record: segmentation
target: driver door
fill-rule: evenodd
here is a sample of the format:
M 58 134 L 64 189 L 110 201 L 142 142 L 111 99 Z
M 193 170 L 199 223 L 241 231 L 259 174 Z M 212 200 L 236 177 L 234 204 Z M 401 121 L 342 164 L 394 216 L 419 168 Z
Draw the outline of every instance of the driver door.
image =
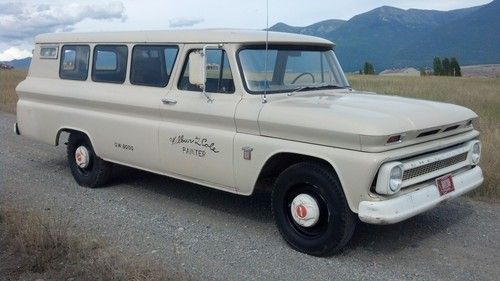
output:
M 235 90 L 231 69 L 226 52 L 222 49 L 207 49 L 207 74 L 206 91 L 210 100 L 203 94 L 201 88 L 189 83 L 189 54 L 198 48 L 184 52 L 184 61 L 176 87 L 164 99 L 160 107 L 162 121 L 159 130 L 159 145 L 162 166 L 166 173 L 177 175 L 217 185 L 224 189 L 234 190 L 235 182 L 233 174 L 233 142 L 236 132 L 234 117 L 236 107 L 242 96 L 234 94 Z

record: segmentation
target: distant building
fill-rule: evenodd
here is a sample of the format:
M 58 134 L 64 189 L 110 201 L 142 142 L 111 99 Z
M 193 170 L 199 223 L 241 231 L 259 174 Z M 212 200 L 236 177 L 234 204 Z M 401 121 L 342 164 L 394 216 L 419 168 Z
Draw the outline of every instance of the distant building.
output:
M 207 64 L 206 69 L 207 67 L 208 72 L 210 70 L 216 71 L 219 71 L 220 67 L 220 65 L 218 64 Z
M 7 69 L 7 70 L 15 68 L 13 66 L 2 63 L 0 63 L 0 69 Z
M 390 76 L 421 76 L 420 71 L 412 67 L 407 67 L 409 68 L 395 69 L 388 69 L 383 71 L 379 73 L 379 75 Z

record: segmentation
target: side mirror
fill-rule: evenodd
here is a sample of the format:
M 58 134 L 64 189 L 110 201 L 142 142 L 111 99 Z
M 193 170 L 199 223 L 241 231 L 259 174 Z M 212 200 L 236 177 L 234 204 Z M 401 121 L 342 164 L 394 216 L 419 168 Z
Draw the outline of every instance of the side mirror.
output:
M 189 58 L 189 80 L 190 84 L 196 85 L 205 90 L 206 76 L 206 64 L 204 52 L 200 50 L 201 51 L 194 51 L 190 53 Z

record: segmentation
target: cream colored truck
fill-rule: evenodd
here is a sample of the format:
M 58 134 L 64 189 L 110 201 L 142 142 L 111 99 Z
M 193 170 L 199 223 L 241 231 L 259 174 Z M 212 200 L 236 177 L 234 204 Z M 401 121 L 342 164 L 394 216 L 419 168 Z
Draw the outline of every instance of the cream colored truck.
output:
M 330 41 L 313 37 L 270 32 L 267 45 L 265 32 L 233 30 L 172 31 L 44 34 L 36 37 L 33 58 L 27 78 L 17 88 L 18 95 L 16 133 L 48 144 L 59 145 L 61 132 L 70 133 L 67 145 L 68 162 L 75 180 L 82 186 L 95 187 L 107 184 L 114 163 L 137 168 L 242 195 L 251 195 L 257 187 L 272 190 L 272 207 L 277 226 L 285 240 L 295 249 L 313 255 L 333 254 L 342 248 L 352 236 L 357 220 L 373 224 L 394 224 L 434 207 L 441 202 L 472 190 L 484 182 L 479 163 L 481 147 L 478 132 L 472 127 L 477 115 L 469 109 L 456 105 L 363 92 L 352 90 L 336 58 Z

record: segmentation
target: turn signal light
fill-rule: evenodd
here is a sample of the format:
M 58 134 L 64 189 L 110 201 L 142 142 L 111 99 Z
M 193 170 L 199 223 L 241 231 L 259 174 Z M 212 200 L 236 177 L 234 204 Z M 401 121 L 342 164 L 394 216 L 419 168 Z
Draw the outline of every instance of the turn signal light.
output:
M 395 135 L 390 137 L 389 137 L 387 141 L 387 144 L 390 144 L 400 142 L 402 141 L 403 137 L 402 135 Z

